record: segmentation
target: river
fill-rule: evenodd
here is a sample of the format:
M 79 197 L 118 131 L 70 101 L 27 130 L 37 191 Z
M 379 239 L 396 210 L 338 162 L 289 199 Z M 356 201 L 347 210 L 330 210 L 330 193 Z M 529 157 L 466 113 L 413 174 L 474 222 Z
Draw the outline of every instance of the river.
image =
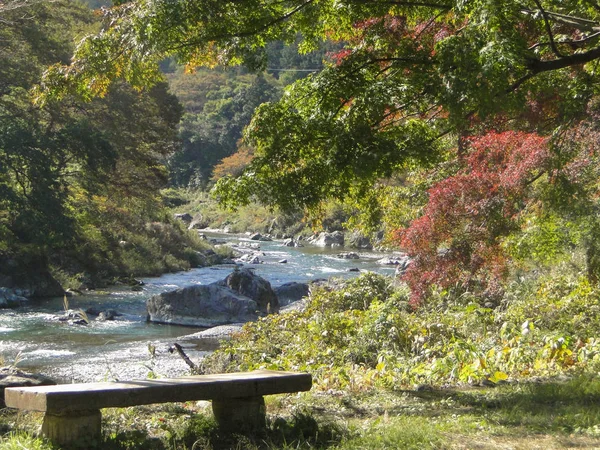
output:
M 113 321 L 93 321 L 88 325 L 70 325 L 56 320 L 64 311 L 63 298 L 56 298 L 31 301 L 21 308 L 0 310 L 0 355 L 6 365 L 14 364 L 23 370 L 40 372 L 65 382 L 122 380 L 150 376 L 172 377 L 185 374 L 189 369 L 177 354 L 169 352 L 169 347 L 184 336 L 198 332 L 199 328 L 147 323 L 145 302 L 152 295 L 192 284 L 208 284 L 225 278 L 233 269 L 233 265 L 221 265 L 168 274 L 155 278 L 145 278 L 142 292 L 133 292 L 127 287 L 114 287 L 101 293 L 92 292 L 69 299 L 69 308 L 85 309 L 92 307 L 102 310 L 114 309 L 123 314 Z M 310 246 L 298 248 L 283 247 L 281 241 L 259 242 L 262 264 L 246 265 L 255 269 L 255 273 L 266 279 L 275 287 L 291 281 L 303 282 L 320 278 L 357 276 L 349 268 L 392 275 L 395 268 L 377 264 L 377 260 L 388 255 L 374 252 L 359 252 L 360 259 L 347 260 L 335 256 L 348 249 L 328 249 Z M 196 362 L 215 348 L 216 343 L 210 340 L 183 342 L 186 353 Z M 228 235 L 212 236 L 231 243 L 256 244 L 244 237 Z

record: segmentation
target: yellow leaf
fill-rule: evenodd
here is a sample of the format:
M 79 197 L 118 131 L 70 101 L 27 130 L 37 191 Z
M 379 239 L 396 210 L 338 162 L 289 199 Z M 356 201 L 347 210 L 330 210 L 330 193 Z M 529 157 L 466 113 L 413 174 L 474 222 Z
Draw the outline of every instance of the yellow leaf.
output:
M 508 379 L 508 375 L 505 373 L 504 372 L 496 371 L 494 374 L 494 378 L 497 380 L 506 380 Z

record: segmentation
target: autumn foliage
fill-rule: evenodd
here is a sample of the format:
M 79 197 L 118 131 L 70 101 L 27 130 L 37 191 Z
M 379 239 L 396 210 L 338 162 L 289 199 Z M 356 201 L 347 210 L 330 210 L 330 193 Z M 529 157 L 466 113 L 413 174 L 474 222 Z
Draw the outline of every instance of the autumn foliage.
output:
M 213 167 L 212 180 L 215 181 L 227 175 L 235 177 L 239 176 L 252 160 L 254 157 L 253 149 L 243 145 L 239 147 L 237 152 L 229 156 L 222 159 L 220 163 Z
M 397 232 L 397 239 L 413 260 L 403 279 L 411 286 L 413 303 L 418 304 L 426 297 L 433 285 L 446 289 L 456 288 L 465 291 L 469 290 L 494 295 L 500 292 L 500 281 L 507 275 L 508 261 L 501 239 L 519 227 L 519 214 L 527 203 L 528 193 L 533 182 L 545 173 L 551 160 L 548 138 L 530 133 L 509 131 L 501 133 L 492 132 L 480 137 L 474 137 L 469 140 L 469 152 L 464 158 L 464 166 L 458 173 L 435 184 L 428 192 L 429 200 L 421 216 L 408 227 Z

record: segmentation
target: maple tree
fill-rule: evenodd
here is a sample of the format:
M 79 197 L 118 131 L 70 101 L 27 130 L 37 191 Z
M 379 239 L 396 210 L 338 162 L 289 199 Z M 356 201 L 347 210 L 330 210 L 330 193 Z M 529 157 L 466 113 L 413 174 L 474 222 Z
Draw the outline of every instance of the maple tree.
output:
M 433 285 L 445 288 L 458 287 L 463 290 L 487 290 L 488 295 L 494 295 L 499 288 L 498 283 L 506 273 L 508 256 L 502 244 L 502 238 L 519 229 L 519 216 L 531 199 L 532 183 L 550 170 L 552 159 L 548 139 L 531 133 L 509 131 L 502 133 L 491 132 L 481 137 L 469 139 L 469 154 L 465 156 L 464 167 L 455 174 L 435 184 L 429 191 L 429 199 L 422 216 L 412 222 L 411 226 L 397 232 L 401 245 L 413 259 L 404 277 L 411 287 L 413 301 L 417 303 L 425 297 Z

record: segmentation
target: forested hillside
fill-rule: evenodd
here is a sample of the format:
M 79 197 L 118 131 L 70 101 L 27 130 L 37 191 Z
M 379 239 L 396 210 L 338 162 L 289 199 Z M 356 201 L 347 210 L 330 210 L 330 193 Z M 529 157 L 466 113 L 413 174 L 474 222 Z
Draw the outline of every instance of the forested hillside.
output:
M 330 42 L 325 43 L 318 49 L 305 54 L 299 54 L 297 42 L 286 44 L 280 40 L 270 44 L 265 51 L 267 66 L 265 72 L 251 73 L 246 67 L 209 69 L 199 68 L 187 72 L 170 58 L 160 63 L 161 71 L 165 72 L 171 92 L 177 96 L 185 111 L 179 129 L 182 147 L 169 161 L 172 185 L 180 187 L 197 187 L 205 189 L 215 180 L 225 175 L 238 175 L 252 159 L 252 150 L 241 142 L 243 129 L 249 124 L 256 108 L 264 103 L 277 101 L 281 97 L 284 87 L 297 80 L 322 70 L 330 52 L 341 46 Z
M 0 95 L 0 167 L 0 285 L 29 284 L 30 274 L 51 268 L 58 277 L 76 284 L 83 281 L 91 286 L 116 276 L 149 274 L 185 268 L 201 262 L 194 249 L 201 249 L 178 226 L 167 223 L 159 191 L 168 181 L 167 159 L 180 147 L 176 130 L 182 114 L 182 107 L 163 82 L 144 92 L 137 92 L 124 83 L 113 84 L 104 97 L 87 103 L 70 97 L 40 105 L 35 102 L 32 92 L 48 65 L 69 63 L 75 41 L 98 28 L 97 18 L 86 7 L 74 2 L 39 2 L 13 9 L 0 9 L 2 24 L 0 46 L 0 77 L 2 84 Z
M 280 96 L 281 85 L 271 77 L 237 72 L 201 69 L 192 74 L 184 74 L 181 68 L 172 73 L 167 74 L 170 89 L 179 99 L 185 110 L 179 129 L 180 137 L 182 141 L 182 148 L 169 159 L 169 165 L 171 172 L 171 179 L 174 186 L 206 188 L 212 176 L 213 169 L 222 159 L 230 156 L 237 152 L 243 129 L 249 122 L 256 107 L 265 102 L 276 100 Z

